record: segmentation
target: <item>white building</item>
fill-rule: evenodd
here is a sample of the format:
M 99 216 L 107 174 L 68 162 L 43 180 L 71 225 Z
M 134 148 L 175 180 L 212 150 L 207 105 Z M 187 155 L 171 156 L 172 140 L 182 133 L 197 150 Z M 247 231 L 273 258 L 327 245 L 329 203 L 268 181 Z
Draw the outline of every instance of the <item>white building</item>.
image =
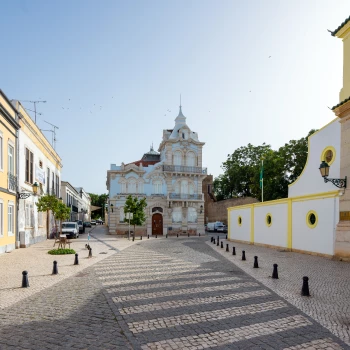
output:
M 202 191 L 202 182 L 207 174 L 207 169 L 202 167 L 202 150 L 204 143 L 199 141 L 198 134 L 190 129 L 186 123 L 186 118 L 183 114 L 180 106 L 179 114 L 175 120 L 175 126 L 171 129 L 163 130 L 163 138 L 157 153 L 152 146 L 150 151 L 144 154 L 141 159 L 127 164 L 121 163 L 120 167 L 113 163 L 107 173 L 107 188 L 109 192 L 109 203 L 108 224 L 110 233 L 124 234 L 129 228 L 124 213 L 124 204 L 128 195 L 146 198 L 147 204 L 146 213 L 147 219 L 144 227 L 138 228 L 139 233 L 152 235 L 179 234 L 193 234 L 204 233 L 204 197 Z
M 25 110 L 19 101 L 11 101 L 19 113 L 19 123 L 21 127 L 19 130 L 18 145 L 19 158 L 18 170 L 18 182 L 19 192 L 27 192 L 32 193 L 32 187 L 35 182 L 39 185 L 38 195 L 51 194 L 60 197 L 60 181 L 62 164 L 61 159 L 49 142 Z M 31 195 L 27 198 L 23 199 L 19 199 L 18 210 L 18 225 L 21 248 L 46 239 L 52 232 L 54 225 L 54 221 L 52 215 L 47 216 L 46 213 L 38 212 L 35 204 L 38 200 L 38 196 Z

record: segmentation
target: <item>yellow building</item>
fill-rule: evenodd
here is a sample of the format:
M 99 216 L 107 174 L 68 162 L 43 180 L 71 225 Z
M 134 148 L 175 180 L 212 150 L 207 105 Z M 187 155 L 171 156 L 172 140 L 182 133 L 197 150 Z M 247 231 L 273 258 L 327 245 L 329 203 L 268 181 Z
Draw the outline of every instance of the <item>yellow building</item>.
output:
M 17 169 L 18 131 L 20 127 L 17 121 L 18 119 L 17 112 L 1 89 L 0 92 L 0 253 L 8 252 L 16 248 L 16 244 L 19 240 L 18 236 L 17 221 Z

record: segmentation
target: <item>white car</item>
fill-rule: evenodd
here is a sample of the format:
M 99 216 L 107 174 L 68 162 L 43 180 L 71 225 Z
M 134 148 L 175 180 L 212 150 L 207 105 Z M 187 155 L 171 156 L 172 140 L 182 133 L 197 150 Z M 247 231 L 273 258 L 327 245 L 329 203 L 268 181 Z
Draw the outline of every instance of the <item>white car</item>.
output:
M 62 234 L 64 234 L 68 237 L 66 238 L 78 238 L 79 236 L 79 227 L 77 223 L 78 222 L 63 222 L 62 225 Z
M 96 220 L 91 220 L 91 225 L 96 225 Z

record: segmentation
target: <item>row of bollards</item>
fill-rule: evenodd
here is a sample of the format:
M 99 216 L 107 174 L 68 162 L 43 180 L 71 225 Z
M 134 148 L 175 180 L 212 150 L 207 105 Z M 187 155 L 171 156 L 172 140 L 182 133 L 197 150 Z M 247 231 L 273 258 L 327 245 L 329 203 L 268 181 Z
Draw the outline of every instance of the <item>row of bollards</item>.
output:
M 28 288 L 29 286 L 28 271 L 23 271 L 22 274 L 22 288 Z M 57 275 L 58 273 L 58 265 L 57 261 L 53 261 L 53 266 L 52 275 Z M 73 266 L 74 265 L 79 265 L 78 255 L 76 252 L 74 262 Z M 92 257 L 92 249 L 90 246 L 86 245 L 87 248 L 88 246 L 89 252 L 89 258 Z
M 309 279 L 306 275 L 303 278 L 303 283 L 301 293 L 302 296 L 310 296 L 309 287 L 308 283 Z M 279 279 L 278 274 L 278 266 L 277 264 L 273 264 L 273 269 L 272 276 L 270 276 L 274 279 Z M 219 236 L 217 236 L 217 241 L 212 235 L 211 239 L 211 243 L 215 244 L 218 246 L 220 245 L 219 242 Z M 258 256 L 254 256 L 254 261 L 253 268 L 259 268 L 258 260 Z M 245 250 L 242 250 L 242 255 L 241 259 L 242 261 L 246 261 L 246 259 Z M 233 245 L 232 250 L 232 255 L 236 255 L 236 249 Z M 226 244 L 226 252 L 229 252 L 229 244 Z M 221 249 L 225 248 L 224 247 L 222 240 L 221 242 Z M 227 236 L 226 234 L 226 238 L 227 240 Z

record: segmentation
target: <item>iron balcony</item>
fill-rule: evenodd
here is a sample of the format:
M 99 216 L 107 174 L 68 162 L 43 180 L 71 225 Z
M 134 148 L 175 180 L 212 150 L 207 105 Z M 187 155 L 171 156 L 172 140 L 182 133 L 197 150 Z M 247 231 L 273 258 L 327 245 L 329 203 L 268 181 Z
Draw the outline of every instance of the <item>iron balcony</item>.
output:
M 204 174 L 205 176 L 207 173 L 207 168 L 197 167 L 190 166 L 170 165 L 163 165 L 163 171 L 166 172 L 186 173 Z

